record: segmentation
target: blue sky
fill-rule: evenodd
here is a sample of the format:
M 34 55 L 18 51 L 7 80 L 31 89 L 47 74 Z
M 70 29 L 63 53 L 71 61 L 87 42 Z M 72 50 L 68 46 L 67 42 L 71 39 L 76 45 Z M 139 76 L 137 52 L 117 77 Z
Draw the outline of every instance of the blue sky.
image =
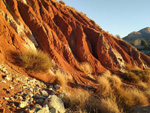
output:
M 73 7 L 79 11 L 84 13 L 90 18 L 94 20 L 97 24 L 101 26 L 101 28 L 110 33 L 114 35 L 119 35 L 122 37 L 123 37 L 127 35 L 131 32 L 133 31 L 137 31 L 141 29 L 146 27 L 150 27 L 150 0 L 62 0 L 66 3 L 65 4 L 70 6 Z

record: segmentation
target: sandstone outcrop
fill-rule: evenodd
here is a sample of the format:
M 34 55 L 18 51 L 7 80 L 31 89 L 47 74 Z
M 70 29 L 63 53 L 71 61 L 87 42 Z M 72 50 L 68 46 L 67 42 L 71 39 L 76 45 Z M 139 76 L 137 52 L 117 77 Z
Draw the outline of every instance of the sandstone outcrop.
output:
M 103 73 L 107 70 L 117 70 L 124 69 L 127 64 L 134 66 L 137 66 L 141 68 L 145 68 L 149 66 L 150 62 L 150 58 L 147 56 L 137 51 L 137 49 L 131 46 L 122 40 L 117 38 L 106 32 L 102 29 L 92 20 L 87 17 L 83 14 L 70 7 L 60 3 L 54 0 L 1 0 L 0 3 L 0 50 L 0 60 L 4 62 L 13 62 L 13 60 L 10 56 L 10 53 L 13 51 L 17 52 L 31 49 L 35 50 L 39 48 L 48 53 L 58 67 L 71 75 L 76 82 L 82 84 L 86 84 L 89 80 L 80 68 L 80 64 L 87 61 L 92 68 L 92 75 Z M 37 78 L 44 81 L 47 79 Z

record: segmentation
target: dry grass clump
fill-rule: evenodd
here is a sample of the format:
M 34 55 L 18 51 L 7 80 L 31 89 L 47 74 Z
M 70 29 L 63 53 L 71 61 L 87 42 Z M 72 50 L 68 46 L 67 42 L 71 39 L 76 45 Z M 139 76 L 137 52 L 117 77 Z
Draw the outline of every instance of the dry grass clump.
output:
M 120 113 L 120 111 L 116 102 L 115 99 L 108 98 L 106 99 L 102 98 L 104 99 L 101 99 L 100 106 L 101 112 L 104 113 Z
M 147 96 L 149 103 L 150 101 L 150 87 L 149 87 L 145 90 L 144 94 Z
M 110 85 L 109 81 L 106 77 L 102 76 L 99 76 L 97 80 L 98 84 L 98 87 L 96 92 L 99 94 L 104 95 L 110 92 Z
M 137 83 L 141 81 L 139 77 L 134 73 L 130 71 L 131 72 L 128 72 L 124 73 L 123 78 L 125 80 L 132 83 Z
M 92 72 L 92 68 L 90 64 L 86 62 L 85 62 L 81 64 L 80 63 L 80 67 L 82 71 L 86 74 L 91 74 Z
M 145 82 L 149 82 L 150 80 L 150 71 L 148 70 L 142 70 L 138 69 L 140 70 L 132 70 L 132 72 L 136 74 L 141 80 L 141 81 Z
M 119 88 L 120 87 L 122 83 L 121 79 L 117 76 L 115 75 L 111 75 L 113 76 L 109 77 L 109 81 L 110 81 L 112 87 L 117 88 Z
M 50 59 L 48 55 L 42 51 L 41 50 L 33 51 L 29 50 L 31 51 L 21 52 L 19 53 L 18 57 L 19 63 L 18 61 L 19 65 L 23 66 L 26 70 L 30 70 L 36 72 L 47 72 L 52 66 L 52 62 L 51 64 Z
M 65 5 L 65 2 L 61 0 L 58 2 L 62 4 Z
M 59 70 L 57 70 L 55 76 L 56 74 L 56 78 L 54 84 L 58 84 L 63 88 L 65 88 L 67 85 L 68 80 L 66 78 L 67 75 L 63 72 Z
M 147 84 L 142 82 L 138 84 L 145 88 L 145 90 L 144 90 L 141 88 L 139 89 L 134 86 L 122 84 L 122 83 L 121 79 L 117 76 L 115 75 L 111 75 L 111 73 L 110 72 L 106 72 L 97 78 L 98 88 L 96 92 L 96 95 L 92 95 L 95 94 L 86 90 L 81 89 L 77 89 L 73 91 L 70 93 L 65 93 L 64 97 L 63 98 L 65 105 L 70 111 L 80 113 L 84 112 L 87 113 L 119 113 L 128 112 L 129 109 L 134 106 L 145 106 L 149 104 L 148 100 L 148 98 L 150 102 L 150 90 L 148 90 L 149 86 L 148 88 Z
M 121 107 L 127 109 L 135 104 L 134 103 L 132 96 L 125 90 L 126 89 L 120 88 L 116 90 L 115 91 L 114 93 L 116 94 L 114 94 L 116 97 L 117 102 L 120 108 Z
M 131 88 L 133 89 L 129 89 L 127 90 L 128 94 L 130 94 L 132 96 L 134 103 L 134 105 L 143 106 L 150 104 L 148 102 L 148 100 L 146 96 L 145 96 L 143 92 L 139 90 L 134 88 L 135 89 Z
M 144 70 L 137 68 L 131 68 L 131 66 L 127 66 L 125 67 L 126 71 L 124 74 L 123 79 L 129 82 L 135 83 L 142 82 L 140 81 L 145 82 L 150 82 L 150 71 L 148 70 Z
M 88 90 L 78 89 L 73 90 L 75 91 L 70 92 L 66 92 L 62 98 L 66 107 L 67 108 L 68 108 L 72 111 L 78 111 L 80 108 L 80 111 L 85 111 L 85 109 L 84 109 L 86 105 L 86 102 L 89 100 L 90 94 L 91 96 L 90 92 L 86 91 Z
M 119 88 L 120 87 L 122 83 L 121 79 L 117 76 L 115 75 L 111 75 L 110 71 L 106 71 L 106 72 L 102 74 L 102 75 L 97 78 L 98 88 L 97 89 L 97 93 L 102 94 L 100 95 L 104 95 L 110 93 L 111 88 L 112 89 Z
M 111 77 L 111 72 L 108 70 L 106 71 L 101 75 L 107 77 Z
M 140 87 L 138 88 L 141 88 L 142 90 L 146 90 L 148 88 L 147 84 L 143 82 L 140 82 L 136 84 Z
M 117 99 L 116 98 L 118 105 L 119 105 L 126 110 L 127 110 L 131 107 L 137 105 L 137 106 L 141 106 L 148 105 L 148 101 L 146 95 L 145 97 L 144 93 L 137 89 L 133 88 L 129 88 L 125 89 L 124 88 L 120 88 L 115 91 L 115 95 Z

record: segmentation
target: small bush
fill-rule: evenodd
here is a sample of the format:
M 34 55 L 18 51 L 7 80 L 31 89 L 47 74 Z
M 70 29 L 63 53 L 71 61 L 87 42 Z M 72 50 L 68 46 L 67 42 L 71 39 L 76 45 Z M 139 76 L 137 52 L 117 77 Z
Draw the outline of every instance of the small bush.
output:
M 92 68 L 90 64 L 86 62 L 85 62 L 81 64 L 80 63 L 80 67 L 82 71 L 86 74 L 91 74 L 92 72 Z
M 112 87 L 115 88 L 119 88 L 120 87 L 122 83 L 121 79 L 117 76 L 115 75 L 113 75 L 109 77 L 109 81 L 110 81 Z
M 145 90 L 143 91 L 147 90 L 148 87 L 146 83 L 142 82 L 140 82 L 136 85 L 138 85 L 140 89 Z
M 35 51 L 33 51 L 23 52 L 19 53 L 18 58 L 19 58 L 18 61 L 19 59 L 19 64 L 25 68 L 26 70 L 30 70 L 36 72 L 47 72 L 50 68 L 52 66 L 52 62 L 51 64 L 49 56 L 45 53 L 39 50 Z
M 120 111 L 116 102 L 114 99 L 109 99 L 111 98 L 103 99 L 105 98 L 101 99 L 100 108 L 102 113 L 120 113 Z
M 150 80 L 150 71 L 146 70 L 132 70 L 132 72 L 136 74 L 143 82 L 149 82 Z
M 97 80 L 98 84 L 98 87 L 96 92 L 101 95 L 104 95 L 110 92 L 110 87 L 111 89 L 109 81 L 107 78 L 103 76 L 99 76 Z
M 124 72 L 123 79 L 129 82 L 136 83 L 140 82 L 141 81 L 139 77 L 134 73 L 130 71 L 125 73 Z
M 130 94 L 131 95 L 133 99 L 135 104 L 133 105 L 144 106 L 149 104 L 148 101 L 147 97 L 144 95 L 144 93 L 137 89 L 133 88 L 132 89 L 128 89 L 127 91 L 129 95 Z
M 141 46 L 145 46 L 146 47 L 147 46 L 147 42 L 145 40 L 141 40 Z
M 147 96 L 149 103 L 150 101 L 150 88 L 149 88 L 145 91 L 145 95 Z
M 121 39 L 120 35 L 116 35 L 117 38 L 120 39 Z
M 116 99 L 119 106 L 120 107 L 124 108 L 125 109 L 130 109 L 128 108 L 134 105 L 134 101 L 132 97 L 133 96 L 129 94 L 126 90 L 122 88 L 118 88 L 115 92 Z
M 65 2 L 61 0 L 58 2 L 62 4 L 65 5 Z
M 149 82 L 150 80 L 150 71 L 148 70 L 143 70 L 139 68 L 134 68 L 134 69 L 130 66 L 126 66 L 125 68 L 127 72 L 124 73 L 123 79 L 129 82 L 136 83 L 141 82 L 139 81 L 145 82 Z
M 111 72 L 108 70 L 106 71 L 101 75 L 108 78 L 109 77 L 111 77 Z
M 75 89 L 74 91 L 70 92 L 65 92 L 64 96 L 62 98 L 66 107 L 67 108 L 68 108 L 72 111 L 78 111 L 78 109 L 83 110 L 83 112 L 86 105 L 86 101 L 87 102 L 90 96 L 90 93 L 88 91 L 81 89 Z
M 137 105 L 137 106 L 141 106 L 148 105 L 148 100 L 146 96 L 145 97 L 144 93 L 139 90 L 135 88 L 131 88 L 123 89 L 125 88 L 120 88 L 115 91 L 115 95 L 117 99 L 116 98 L 118 105 L 119 105 L 125 109 L 126 110 L 127 110 L 131 107 Z
M 59 70 L 57 70 L 56 73 L 56 78 L 54 84 L 58 84 L 63 88 L 65 88 L 67 85 L 67 81 L 66 77 L 67 75 L 63 72 L 62 72 Z

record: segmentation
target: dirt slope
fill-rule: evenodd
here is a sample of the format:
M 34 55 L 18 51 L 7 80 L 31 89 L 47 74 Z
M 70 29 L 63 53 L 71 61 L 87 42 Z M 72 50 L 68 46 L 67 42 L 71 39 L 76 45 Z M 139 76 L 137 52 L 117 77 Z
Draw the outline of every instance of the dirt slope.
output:
M 62 4 L 53 0 L 1 0 L 0 3 L 0 58 L 2 62 L 13 62 L 13 60 L 10 56 L 11 51 L 23 51 L 31 49 L 35 50 L 39 48 L 48 53 L 49 55 L 55 62 L 59 68 L 72 75 L 75 81 L 79 83 L 84 83 L 84 81 L 87 81 L 86 75 L 81 71 L 80 64 L 84 62 L 88 62 L 91 66 L 93 75 L 102 73 L 107 70 L 117 70 L 124 69 L 125 65 L 128 64 L 133 66 L 137 66 L 143 68 L 149 66 L 150 62 L 150 58 L 142 53 L 138 52 L 136 48 L 134 48 L 122 40 L 117 38 L 106 32 L 102 29 L 92 20 L 87 17 L 83 14 L 68 6 Z

